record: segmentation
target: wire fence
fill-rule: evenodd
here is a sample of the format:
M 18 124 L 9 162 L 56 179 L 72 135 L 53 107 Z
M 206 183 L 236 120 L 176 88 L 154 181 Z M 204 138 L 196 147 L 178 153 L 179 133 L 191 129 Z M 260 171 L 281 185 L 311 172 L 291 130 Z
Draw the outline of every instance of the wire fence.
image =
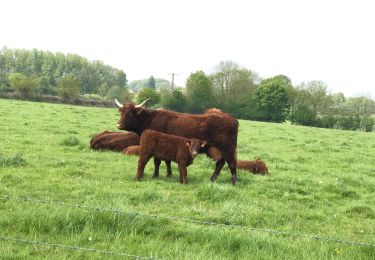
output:
M 295 232 L 291 232 L 275 230 L 266 228 L 261 228 L 249 227 L 236 224 L 229 224 L 198 220 L 186 218 L 182 218 L 169 216 L 165 216 L 153 214 L 142 213 L 133 211 L 126 211 L 117 209 L 98 207 L 76 204 L 71 204 L 67 203 L 48 200 L 35 199 L 26 197 L 18 197 L 7 195 L 0 195 L 0 199 L 7 200 L 12 200 L 33 203 L 39 204 L 56 205 L 71 208 L 85 209 L 100 212 L 111 212 L 117 214 L 135 215 L 145 217 L 165 219 L 175 221 L 179 221 L 194 224 L 217 226 L 229 228 L 233 228 L 242 230 L 247 231 L 262 232 L 277 235 L 283 235 L 296 238 L 302 238 L 314 240 L 328 241 L 338 243 L 344 244 L 352 246 L 361 246 L 374 247 L 375 249 L 375 244 L 371 243 L 364 242 L 350 241 L 334 238 L 313 234 L 312 235 Z
M 88 248 L 76 246 L 69 246 L 61 244 L 46 242 L 39 241 L 33 240 L 29 240 L 17 238 L 12 237 L 0 236 L 0 240 L 9 241 L 20 243 L 38 245 L 51 247 L 67 249 L 68 250 L 74 250 L 85 251 L 93 253 L 98 253 L 116 256 L 129 257 L 129 258 L 142 259 L 156 259 L 154 260 L 158 259 L 153 257 L 140 256 L 132 254 L 121 252 L 117 252 L 113 251 L 103 250 L 92 248 Z

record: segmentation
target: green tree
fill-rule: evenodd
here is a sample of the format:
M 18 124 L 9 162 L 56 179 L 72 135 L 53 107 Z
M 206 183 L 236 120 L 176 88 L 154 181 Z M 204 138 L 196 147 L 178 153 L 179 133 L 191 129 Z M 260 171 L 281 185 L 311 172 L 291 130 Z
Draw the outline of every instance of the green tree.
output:
M 138 104 L 142 102 L 147 99 L 152 99 L 146 104 L 149 106 L 153 106 L 160 103 L 160 98 L 161 100 L 160 94 L 153 89 L 147 87 L 140 90 L 136 99 L 136 100 Z
M 148 83 L 148 87 L 152 89 L 155 89 L 156 84 L 155 86 L 155 80 L 153 76 L 152 75 L 149 79 Z
M 270 79 L 264 80 L 256 90 L 254 94 L 253 99 L 256 109 L 257 113 L 256 117 L 260 120 L 265 121 L 280 122 L 284 122 L 288 114 L 289 108 L 290 107 L 289 103 L 288 94 L 287 83 L 279 78 L 275 77 Z
M 114 101 L 112 100 L 116 99 L 123 103 L 127 101 L 132 101 L 133 97 L 133 95 L 129 90 L 127 87 L 121 87 L 116 85 L 109 88 L 108 89 L 105 98 L 107 100 Z M 107 86 L 105 85 L 102 87 L 107 89 Z
M 172 91 L 169 91 L 163 95 L 162 95 L 161 99 L 161 103 L 164 108 L 180 112 L 186 112 L 187 108 L 187 97 L 183 94 L 181 90 L 177 89 L 176 89 Z
M 40 79 L 35 77 L 28 77 L 21 73 L 13 73 L 9 75 L 9 80 L 12 88 L 19 92 L 22 97 L 27 98 L 31 97 L 32 95 L 36 93 L 38 87 L 40 82 Z
M 189 104 L 189 108 L 190 112 L 195 113 L 201 113 L 208 108 L 212 107 L 214 103 L 214 99 L 213 86 L 211 81 L 207 75 L 202 71 L 198 71 L 191 74 L 187 80 L 186 87 L 187 95 Z
M 218 104 L 218 106 L 228 112 L 235 114 L 238 109 L 249 104 L 249 101 L 255 90 L 256 84 L 259 80 L 259 78 L 257 74 L 240 66 L 236 63 L 232 61 L 222 61 L 216 66 L 215 71 L 210 77 L 213 83 L 215 98 Z
M 60 97 L 62 97 L 63 101 L 66 102 L 70 101 L 71 99 L 79 96 L 80 94 L 80 88 L 79 83 L 71 74 L 60 79 L 59 84 L 58 82 L 57 92 Z

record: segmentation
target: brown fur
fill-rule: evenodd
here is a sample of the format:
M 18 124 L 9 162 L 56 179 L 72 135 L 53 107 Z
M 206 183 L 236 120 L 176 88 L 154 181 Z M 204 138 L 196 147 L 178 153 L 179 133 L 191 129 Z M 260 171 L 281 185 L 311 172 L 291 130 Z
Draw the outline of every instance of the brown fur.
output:
M 119 109 L 121 116 L 118 125 L 119 129 L 136 132 L 140 136 L 145 129 L 150 129 L 173 135 L 181 136 L 187 138 L 195 138 L 208 141 L 208 147 L 214 146 L 222 153 L 222 159 L 217 161 L 214 173 L 211 177 L 211 181 L 215 181 L 226 161 L 232 174 L 231 180 L 234 185 L 237 181 L 236 164 L 236 154 L 238 130 L 238 122 L 235 118 L 228 114 L 215 112 L 216 113 L 201 114 L 197 115 L 187 114 L 166 110 L 153 110 L 137 107 L 132 103 L 126 103 Z
M 238 160 L 237 163 L 237 168 L 249 171 L 255 174 L 255 173 L 259 173 L 263 175 L 268 175 L 268 169 L 266 165 L 262 160 L 258 159 L 254 160 Z
M 90 148 L 93 149 L 99 150 L 100 149 L 104 149 L 118 151 L 122 151 L 126 148 L 133 145 L 139 145 L 140 139 L 139 135 L 135 133 L 131 132 L 116 132 L 104 131 L 92 137 L 90 143 Z
M 124 155 L 135 155 L 140 156 L 141 150 L 141 146 L 139 145 L 132 145 L 134 146 L 130 146 L 124 149 L 123 152 Z M 168 177 L 172 176 L 171 163 L 170 161 L 165 161 L 166 166 L 167 170 L 167 172 L 166 176 Z M 159 176 L 158 175 L 158 172 L 156 175 L 155 177 Z
M 159 175 L 159 166 L 161 160 L 168 161 L 173 161 L 177 163 L 180 171 L 180 183 L 187 184 L 187 167 L 192 163 L 194 158 L 198 152 L 200 147 L 206 146 L 206 142 L 195 138 L 191 139 L 167 134 L 151 130 L 145 130 L 142 134 L 140 143 L 141 145 L 141 151 L 138 163 L 138 167 L 136 179 L 139 180 L 143 177 L 144 168 L 151 157 L 154 157 L 154 161 L 155 167 L 153 176 L 156 177 Z
M 128 147 L 124 149 L 123 150 L 123 154 L 126 155 L 135 155 L 139 156 L 140 154 L 141 146 L 139 145 L 133 145 Z

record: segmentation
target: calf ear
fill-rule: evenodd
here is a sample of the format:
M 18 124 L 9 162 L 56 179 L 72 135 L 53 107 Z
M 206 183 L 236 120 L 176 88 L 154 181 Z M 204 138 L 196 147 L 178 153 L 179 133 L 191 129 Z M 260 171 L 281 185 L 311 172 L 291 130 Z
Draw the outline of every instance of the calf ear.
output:
M 202 141 L 202 143 L 200 147 L 202 147 L 202 148 L 206 146 L 207 145 L 207 141 Z
M 186 141 L 186 145 L 190 148 L 191 148 L 191 142 L 190 141 Z

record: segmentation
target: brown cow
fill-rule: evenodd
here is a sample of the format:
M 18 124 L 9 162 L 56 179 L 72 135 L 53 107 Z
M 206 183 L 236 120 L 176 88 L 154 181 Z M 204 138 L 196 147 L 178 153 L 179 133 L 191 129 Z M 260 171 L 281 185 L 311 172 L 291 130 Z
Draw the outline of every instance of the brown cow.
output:
M 238 160 L 237 163 L 237 168 L 249 171 L 255 174 L 255 173 L 259 173 L 263 175 L 268 175 L 268 169 L 266 165 L 262 160 L 258 159 L 254 160 Z
M 139 135 L 133 132 L 116 132 L 104 131 L 92 137 L 90 143 L 90 147 L 97 150 L 101 149 L 105 149 L 117 151 L 121 151 L 126 148 L 132 145 L 139 145 L 140 139 Z
M 154 157 L 154 163 L 155 165 L 153 177 L 159 177 L 159 168 L 161 160 L 169 161 L 173 161 L 177 163 L 180 171 L 180 183 L 187 184 L 187 167 L 192 163 L 200 148 L 205 146 L 207 142 L 195 138 L 191 139 L 186 138 L 163 133 L 152 130 L 145 130 L 142 134 L 140 143 L 141 145 L 141 150 L 140 157 L 138 161 L 138 167 L 136 179 L 140 181 L 143 176 L 145 166 L 151 157 Z
M 140 136 L 145 129 L 150 129 L 173 135 L 181 136 L 187 138 L 195 138 L 208 141 L 208 147 L 214 146 L 222 153 L 222 159 L 216 162 L 215 171 L 211 177 L 211 181 L 215 181 L 220 173 L 220 172 L 226 161 L 232 174 L 231 180 L 234 185 L 237 181 L 236 164 L 237 159 L 236 154 L 238 130 L 238 121 L 230 115 L 225 113 L 216 113 L 200 114 L 196 115 L 180 113 L 167 110 L 153 110 L 142 108 L 147 100 L 136 106 L 132 103 L 126 103 L 122 106 L 116 99 L 116 103 L 120 108 L 121 116 L 117 126 L 120 130 L 134 131 Z

